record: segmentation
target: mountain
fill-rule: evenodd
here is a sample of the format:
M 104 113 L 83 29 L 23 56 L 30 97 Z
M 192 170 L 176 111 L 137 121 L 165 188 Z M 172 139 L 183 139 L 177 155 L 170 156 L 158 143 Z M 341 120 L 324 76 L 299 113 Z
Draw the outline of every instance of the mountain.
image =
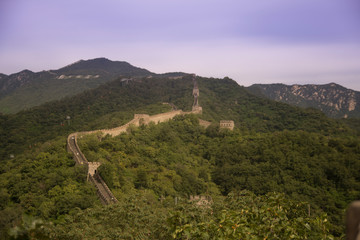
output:
M 132 119 L 134 113 L 147 113 L 151 110 L 143 107 L 168 102 L 185 111 L 190 111 L 193 103 L 192 90 L 193 86 L 192 77 L 188 75 L 181 78 L 166 77 L 141 78 L 136 81 L 124 81 L 120 78 L 104 84 L 95 89 L 88 90 L 74 96 L 51 102 L 11 115 L 0 115 L 0 136 L 3 140 L 0 145 L 0 156 L 5 157 L 12 153 L 16 154 L 24 148 L 37 142 L 49 140 L 55 136 L 65 136 L 75 131 L 109 128 L 117 126 Z M 198 77 L 198 83 L 200 91 L 200 104 L 203 109 L 202 119 L 214 122 L 222 120 L 234 120 L 237 127 L 258 132 L 271 132 L 285 130 L 300 130 L 312 132 L 320 132 L 327 134 L 348 132 L 347 127 L 332 119 L 327 118 L 321 111 L 313 109 L 303 109 L 267 99 L 258 97 L 250 93 L 231 79 L 213 79 Z M 67 124 L 66 117 L 71 116 L 71 125 Z M 115 119 L 121 116 L 120 120 Z M 149 112 L 153 114 L 158 112 Z
M 26 70 L 8 76 L 4 75 L 0 75 L 0 113 L 6 114 L 13 113 L 36 106 L 49 101 L 56 100 L 69 96 L 73 96 L 86 90 L 95 88 L 106 82 L 113 80 L 119 77 L 135 77 L 154 76 L 156 74 L 144 69 L 133 66 L 126 62 L 116 61 L 112 61 L 105 58 L 97 58 L 89 60 L 81 60 L 57 70 L 44 71 L 36 73 Z M 170 73 L 170 75 L 179 76 L 185 75 L 183 73 Z
M 32 71 L 28 70 L 23 70 L 21 72 L 7 76 L 2 74 L 0 76 L 0 97 L 4 96 L 12 92 L 18 88 L 30 82 L 33 78 L 35 74 Z
M 7 75 L 0 73 L 0 86 L 2 86 L 5 81 L 5 80 L 7 77 Z
M 186 111 L 191 110 L 194 99 L 192 94 L 194 85 L 192 74 L 180 78 L 175 76 L 165 77 L 161 76 L 145 77 L 124 81 L 121 77 L 81 93 L 13 114 L 0 115 L 0 220 L 0 234 L 7 234 L 7 229 L 21 223 L 21 216 L 25 213 L 31 215 L 23 218 L 23 226 L 32 226 L 26 220 L 32 216 L 43 219 L 45 226 L 36 228 L 52 234 L 48 238 L 66 239 L 71 238 L 90 238 L 96 236 L 89 230 L 83 232 L 84 226 L 98 226 L 96 238 L 121 238 L 168 239 L 180 233 L 177 229 L 193 229 L 190 235 L 177 238 L 204 239 L 234 238 L 234 228 L 246 231 L 235 239 L 248 238 L 249 234 L 285 232 L 294 234 L 292 227 L 301 229 L 298 239 L 324 239 L 318 236 L 302 235 L 316 233 L 319 228 L 328 236 L 328 228 L 339 237 L 343 232 L 342 222 L 345 205 L 358 198 L 360 190 L 359 138 L 340 121 L 326 117 L 320 110 L 300 108 L 254 95 L 229 78 L 219 79 L 196 77 L 200 93 L 199 103 L 203 110 L 202 116 L 186 115 L 165 123 L 136 127 L 130 126 L 128 133 L 114 138 L 109 135 L 99 139 L 100 135 L 86 136 L 80 139 L 79 145 L 89 161 L 101 161 L 99 173 L 114 194 L 119 200 L 119 204 L 102 207 L 96 199 L 96 189 L 85 183 L 87 172 L 82 166 L 76 166 L 71 156 L 66 151 L 66 137 L 73 132 L 110 128 L 123 125 L 133 118 L 134 113 L 153 114 L 169 111 L 171 105 Z M 212 196 L 213 204 L 204 206 L 186 203 L 190 195 L 201 195 Z M 219 120 L 235 120 L 235 131 L 219 129 Z M 213 122 L 207 129 L 199 125 L 199 118 Z M 248 223 L 250 219 L 252 225 L 238 228 L 234 223 Z M 232 236 L 217 235 L 222 227 Z M 279 238 L 288 240 L 289 236 L 275 235 L 267 239 Z M 262 195 L 269 192 L 281 192 L 281 195 Z M 307 202 L 301 204 L 288 202 L 292 200 Z M 164 229 L 171 232 L 164 237 Z M 280 219 L 281 225 L 273 225 Z
M 81 60 L 57 70 L 53 71 L 58 74 L 62 74 L 68 77 L 72 74 L 81 75 L 94 75 L 98 74 L 103 75 L 110 75 L 117 76 L 121 75 L 126 76 L 145 76 L 153 74 L 149 71 L 141 68 L 135 67 L 128 63 L 123 61 L 112 61 L 108 59 L 104 58 L 98 58 L 90 60 Z
M 360 101 L 360 92 L 349 89 L 334 83 L 322 85 L 316 85 L 312 84 L 304 85 L 266 84 L 254 84 L 248 88 L 249 91 L 261 97 L 261 95 L 273 100 L 278 101 L 305 108 L 310 108 L 308 107 L 319 109 L 324 112 L 328 116 L 334 118 L 341 118 L 360 117 L 360 109 L 359 105 Z

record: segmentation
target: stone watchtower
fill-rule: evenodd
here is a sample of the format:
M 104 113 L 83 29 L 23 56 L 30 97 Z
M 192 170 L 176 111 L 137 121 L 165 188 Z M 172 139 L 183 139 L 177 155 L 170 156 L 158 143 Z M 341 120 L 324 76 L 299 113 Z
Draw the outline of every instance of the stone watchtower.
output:
M 202 107 L 199 105 L 198 100 L 199 94 L 199 90 L 198 85 L 196 80 L 196 76 L 197 75 L 193 74 L 192 73 L 194 86 L 193 90 L 194 102 L 192 107 L 192 111 L 194 112 L 201 113 L 202 111 Z
M 221 120 L 220 123 L 220 128 L 224 128 L 232 130 L 234 129 L 234 121 L 230 120 Z

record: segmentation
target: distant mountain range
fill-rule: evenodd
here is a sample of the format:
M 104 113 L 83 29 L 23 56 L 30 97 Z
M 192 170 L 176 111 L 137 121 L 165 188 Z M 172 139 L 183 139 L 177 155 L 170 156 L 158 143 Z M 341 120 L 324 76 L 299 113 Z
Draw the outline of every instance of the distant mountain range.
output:
M 334 118 L 339 118 L 360 117 L 360 109 L 359 105 L 360 101 L 360 92 L 349 89 L 334 83 L 322 85 L 315 85 L 311 84 L 307 85 L 262 84 L 255 84 L 247 88 L 249 91 L 256 95 L 265 97 L 274 100 L 305 108 L 310 108 L 308 107 L 319 109 L 324 112 L 328 116 Z
M 38 72 L 33 72 L 29 70 L 24 70 L 18 73 L 7 75 L 0 73 L 0 113 L 4 114 L 15 113 L 51 101 L 58 100 L 78 94 L 90 89 L 93 89 L 107 82 L 117 79 L 141 78 L 146 77 L 167 77 L 174 78 L 185 76 L 187 73 L 176 72 L 161 74 L 154 73 L 142 68 L 136 67 L 124 61 L 114 61 L 104 58 L 97 58 L 89 60 L 81 60 L 57 70 L 53 70 Z M 328 116 L 334 118 L 343 118 L 360 117 L 360 92 L 348 89 L 334 83 L 323 85 L 298 85 L 270 84 L 255 84 L 246 89 L 253 94 L 299 107 L 320 109 Z
M 6 114 L 13 113 L 36 106 L 49 101 L 62 99 L 62 98 L 75 95 L 89 89 L 95 88 L 104 83 L 120 77 L 132 77 L 157 76 L 182 76 L 186 74 L 182 73 L 176 73 L 156 74 L 144 69 L 133 66 L 127 62 L 119 61 L 114 61 L 104 58 L 98 58 L 89 60 L 81 60 L 57 70 L 53 70 L 38 72 L 33 72 L 29 70 L 25 70 L 11 75 L 0 74 L 0 113 Z

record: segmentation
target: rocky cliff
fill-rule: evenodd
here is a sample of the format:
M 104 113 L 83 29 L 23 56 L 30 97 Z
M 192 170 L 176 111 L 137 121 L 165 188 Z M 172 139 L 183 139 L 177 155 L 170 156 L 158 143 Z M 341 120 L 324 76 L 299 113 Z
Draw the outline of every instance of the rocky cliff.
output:
M 334 83 L 320 85 L 308 84 L 310 85 L 304 85 L 264 84 L 256 84 L 249 87 L 248 90 L 257 95 L 261 95 L 276 101 L 284 102 L 293 105 L 305 108 L 311 107 L 319 109 L 330 117 L 337 118 L 360 117 L 360 109 L 359 105 L 360 101 L 360 92 L 349 89 Z

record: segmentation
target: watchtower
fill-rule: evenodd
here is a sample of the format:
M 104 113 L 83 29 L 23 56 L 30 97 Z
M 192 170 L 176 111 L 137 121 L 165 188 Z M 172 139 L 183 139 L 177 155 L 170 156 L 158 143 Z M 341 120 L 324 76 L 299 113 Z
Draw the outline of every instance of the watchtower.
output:
M 220 128 L 224 128 L 232 130 L 234 129 L 234 121 L 230 120 L 221 120 L 220 123 Z
M 97 173 L 97 168 L 102 164 L 99 162 L 88 162 L 88 174 L 92 176 Z
M 196 75 L 194 74 L 192 74 L 194 86 L 193 91 L 194 101 L 192 109 L 193 112 L 197 112 L 201 113 L 202 111 L 202 107 L 199 105 L 198 100 L 199 94 L 199 90 L 198 85 L 196 79 Z

